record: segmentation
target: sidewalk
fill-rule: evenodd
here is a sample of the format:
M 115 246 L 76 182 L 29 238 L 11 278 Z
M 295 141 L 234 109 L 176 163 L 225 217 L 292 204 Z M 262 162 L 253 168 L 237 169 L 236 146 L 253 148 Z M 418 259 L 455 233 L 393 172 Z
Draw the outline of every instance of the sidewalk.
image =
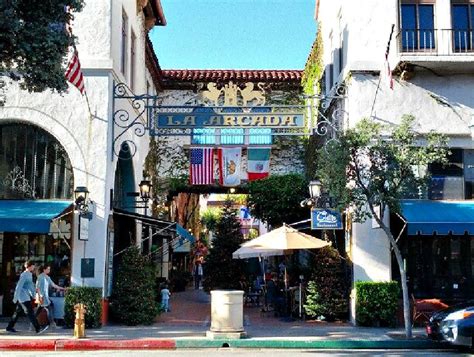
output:
M 249 338 L 238 340 L 211 340 L 205 337 L 210 325 L 210 296 L 201 290 L 188 290 L 184 292 L 173 294 L 171 298 L 171 312 L 161 314 L 154 325 L 132 327 L 120 325 L 108 325 L 98 329 L 86 329 L 87 338 L 79 340 L 73 338 L 73 330 L 60 328 L 49 330 L 38 336 L 28 330 L 29 325 L 25 319 L 18 322 L 16 328 L 19 332 L 15 334 L 5 332 L 6 323 L 0 325 L 0 350 L 88 350 L 111 349 L 148 349 L 203 348 L 207 347 L 216 348 L 225 346 L 255 348 L 322 348 L 326 349 L 337 348 L 371 349 L 380 348 L 410 349 L 439 348 L 444 346 L 426 339 L 424 329 L 418 328 L 414 330 L 414 339 L 405 340 L 403 329 L 373 328 L 355 327 L 346 323 L 326 323 L 296 320 L 288 322 L 270 315 L 262 316 L 259 307 L 244 307 L 244 328 Z

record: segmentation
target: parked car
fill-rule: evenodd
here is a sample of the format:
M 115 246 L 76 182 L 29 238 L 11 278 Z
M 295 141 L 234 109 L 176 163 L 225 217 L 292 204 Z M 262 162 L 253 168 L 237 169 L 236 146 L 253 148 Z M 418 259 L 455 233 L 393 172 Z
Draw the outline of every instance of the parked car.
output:
M 426 328 L 428 336 L 433 339 L 444 340 L 455 345 L 464 346 L 474 348 L 474 301 L 469 301 L 465 303 L 456 305 L 437 312 L 432 315 Z

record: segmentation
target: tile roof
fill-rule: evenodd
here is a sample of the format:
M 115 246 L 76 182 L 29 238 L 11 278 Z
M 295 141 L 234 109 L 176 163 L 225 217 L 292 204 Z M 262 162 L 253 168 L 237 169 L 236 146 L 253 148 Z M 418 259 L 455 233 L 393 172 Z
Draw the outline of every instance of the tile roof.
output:
M 162 70 L 163 79 L 164 82 L 215 82 L 230 81 L 232 80 L 238 82 L 256 81 L 267 82 L 300 82 L 301 80 L 302 70 Z

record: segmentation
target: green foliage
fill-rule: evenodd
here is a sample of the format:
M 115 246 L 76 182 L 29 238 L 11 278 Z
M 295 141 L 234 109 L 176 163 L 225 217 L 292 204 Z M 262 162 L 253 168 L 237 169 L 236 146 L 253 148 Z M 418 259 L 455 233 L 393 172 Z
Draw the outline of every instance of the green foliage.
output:
M 273 227 L 281 226 L 284 223 L 293 223 L 309 217 L 309 209 L 300 207 L 300 202 L 308 197 L 308 183 L 304 176 L 299 174 L 288 174 L 286 175 L 273 175 L 266 179 L 249 182 L 248 187 L 249 191 L 248 202 L 253 217 L 257 218 L 269 224 Z
M 68 49 L 75 39 L 65 32 L 65 24 L 70 20 L 70 15 L 64 11 L 64 6 L 69 6 L 71 11 L 76 12 L 81 11 L 84 5 L 84 0 L 53 0 L 43 1 L 14 0 L 0 2 L 0 74 L 7 75 L 12 79 L 19 81 L 21 88 L 36 92 L 41 92 L 49 88 L 63 93 L 67 88 L 64 65 Z
M 356 284 L 356 320 L 358 325 L 365 326 L 394 326 L 396 322 L 396 315 L 399 304 L 399 295 L 400 291 L 398 282 L 394 281 L 388 282 L 372 282 L 358 281 Z
M 117 274 L 111 300 L 111 309 L 116 319 L 128 325 L 151 324 L 153 323 L 159 311 L 156 301 L 156 285 L 153 266 L 148 258 L 141 255 L 137 247 L 131 247 L 124 252 Z
M 149 144 L 149 150 L 145 159 L 143 174 L 144 177 L 149 177 L 153 186 L 153 216 L 160 218 L 168 219 L 168 211 L 166 205 L 169 193 L 180 191 L 187 187 L 188 181 L 187 168 L 189 164 L 187 154 L 186 156 L 182 146 L 177 146 L 170 142 L 170 137 L 161 137 L 157 138 L 151 137 Z
M 70 287 L 65 294 L 64 320 L 67 327 L 73 327 L 75 318 L 74 305 L 81 303 L 85 304 L 86 309 L 85 320 L 85 324 L 87 328 L 95 328 L 101 326 L 102 304 L 102 289 L 93 287 Z
M 353 207 L 353 218 L 355 222 L 362 222 L 373 216 L 374 207 L 387 205 L 392 212 L 399 213 L 400 209 L 399 201 L 406 195 L 408 187 L 415 188 L 415 192 L 424 192 L 428 177 L 417 177 L 414 168 L 421 166 L 425 167 L 431 163 L 438 162 L 444 163 L 449 152 L 446 146 L 447 141 L 444 135 L 435 133 L 429 133 L 423 137 L 414 131 L 415 117 L 406 115 L 402 119 L 400 125 L 390 128 L 366 119 L 361 120 L 355 128 L 348 130 L 340 136 L 339 141 L 330 143 L 327 148 L 319 150 L 318 167 L 318 174 L 324 186 L 329 189 L 331 195 L 337 198 L 341 208 L 346 207 Z M 419 145 L 422 140 L 424 145 Z
M 349 299 L 348 286 L 344 272 L 343 263 L 338 251 L 333 246 L 315 250 L 315 254 L 312 258 L 312 268 L 310 278 L 307 289 L 306 301 L 304 307 L 306 314 L 312 317 L 324 316 L 326 320 L 331 321 L 338 319 L 347 319 L 348 311 L 349 307 L 348 303 Z
M 203 225 L 210 231 L 214 231 L 218 222 L 220 218 L 221 212 L 218 208 L 209 208 L 204 211 L 201 214 L 200 222 Z
M 321 31 L 321 25 L 319 25 L 318 31 L 309 56 L 302 75 L 302 84 L 304 93 L 309 95 L 318 94 L 320 89 L 319 82 L 323 73 L 323 63 L 322 59 L 323 51 L 323 45 Z
M 232 259 L 232 253 L 239 248 L 243 241 L 243 236 L 241 232 L 241 228 L 237 212 L 231 208 L 231 204 L 228 200 L 222 210 L 221 217 L 216 226 L 216 232 L 213 241 L 213 245 L 210 249 L 205 261 L 204 267 L 203 286 L 206 291 L 218 289 L 239 289 L 239 279 L 243 273 L 243 261 L 236 259 Z

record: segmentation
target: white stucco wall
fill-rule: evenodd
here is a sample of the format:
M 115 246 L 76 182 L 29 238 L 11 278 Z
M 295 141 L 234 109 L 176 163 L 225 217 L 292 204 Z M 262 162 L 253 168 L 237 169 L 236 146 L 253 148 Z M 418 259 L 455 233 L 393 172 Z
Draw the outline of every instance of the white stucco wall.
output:
M 143 13 L 137 14 L 136 0 L 122 0 L 95 1 L 89 0 L 86 4 L 83 11 L 75 16 L 73 31 L 78 40 L 78 50 L 85 81 L 85 86 L 90 105 L 90 114 L 86 100 L 75 87 L 70 85 L 69 91 L 62 95 L 49 92 L 39 93 L 30 93 L 20 90 L 16 82 L 9 82 L 6 92 L 6 106 L 0 108 L 0 123 L 8 121 L 20 121 L 37 125 L 52 134 L 65 149 L 71 161 L 74 175 L 74 186 L 88 186 L 94 210 L 93 218 L 89 224 L 89 240 L 85 242 L 76 240 L 73 243 L 71 284 L 104 287 L 107 226 L 110 212 L 110 191 L 114 186 L 114 178 L 118 159 L 111 151 L 113 139 L 112 131 L 113 104 L 112 95 L 114 83 L 125 82 L 125 78 L 120 72 L 120 52 L 122 7 L 127 13 L 129 24 L 128 41 L 129 46 L 132 27 L 137 38 L 135 84 L 135 92 L 141 94 L 146 93 L 146 83 L 152 83 L 151 77 L 145 66 L 145 38 Z M 134 175 L 137 184 L 142 178 L 143 163 L 148 150 L 148 134 L 138 138 L 132 130 L 128 130 L 115 145 L 119 151 L 122 140 L 131 140 L 137 144 L 137 152 L 133 159 Z M 80 279 L 81 258 L 95 258 L 95 278 Z M 125 109 L 131 116 L 132 120 L 137 116 L 129 101 L 123 100 L 115 104 L 115 109 Z M 116 127 L 115 135 L 120 132 Z M 128 72 L 126 78 L 130 78 Z
M 362 118 L 370 117 L 383 124 L 398 124 L 403 114 L 415 115 L 416 121 L 416 130 L 421 133 L 426 133 L 432 130 L 446 134 L 452 147 L 465 148 L 473 148 L 469 126 L 474 109 L 474 86 L 473 77 L 469 70 L 461 71 L 467 62 L 472 63 L 472 54 L 452 56 L 450 39 L 437 38 L 437 49 L 439 56 L 419 53 L 415 55 L 398 52 L 397 35 L 399 31 L 399 0 L 366 0 L 362 1 L 340 0 L 320 0 L 318 19 L 321 25 L 324 50 L 323 60 L 327 71 L 329 64 L 334 63 L 334 81 L 340 83 L 344 81 L 347 89 L 345 99 L 341 101 L 346 114 L 343 128 L 352 127 Z M 391 264 L 389 244 L 383 232 L 379 229 L 372 229 L 372 221 L 362 224 L 352 224 L 351 251 L 354 268 L 353 280 L 385 281 L 391 279 Z M 392 24 L 396 26 L 391 43 L 389 61 L 392 69 L 402 61 L 412 61 L 419 64 L 436 64 L 436 70 L 430 71 L 419 66 L 415 68 L 414 76 L 405 82 L 394 75 L 394 89 L 390 89 L 386 73 L 385 52 Z M 435 5 L 435 29 L 451 29 L 451 2 L 447 0 L 436 0 Z M 343 39 L 344 70 L 339 74 L 337 49 Z M 329 92 L 329 76 L 326 70 L 327 91 Z M 356 300 L 352 299 L 352 319 Z

